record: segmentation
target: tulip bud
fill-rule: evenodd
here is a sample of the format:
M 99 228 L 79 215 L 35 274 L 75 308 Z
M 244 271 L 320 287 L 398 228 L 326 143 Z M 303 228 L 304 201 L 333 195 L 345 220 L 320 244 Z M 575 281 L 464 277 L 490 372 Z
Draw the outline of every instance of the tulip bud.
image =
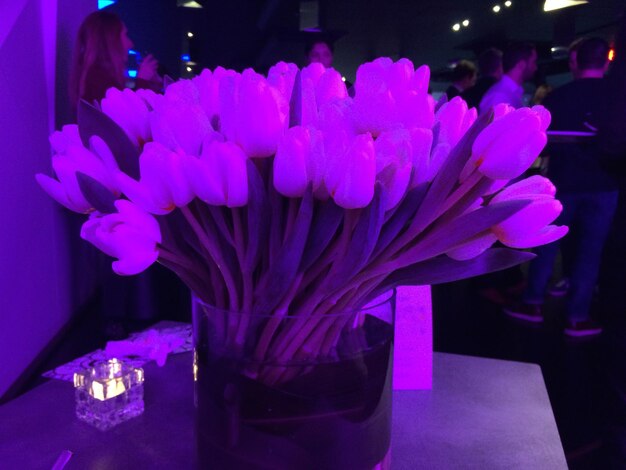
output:
M 417 72 L 413 71 L 413 64 L 405 58 L 394 64 L 389 58 L 380 58 L 372 62 L 361 65 L 357 71 L 357 77 L 355 85 L 354 112 L 358 132 L 369 132 L 376 137 L 383 131 L 403 126 L 407 128 L 420 127 L 432 128 L 434 107 L 432 100 L 427 94 L 427 81 L 429 74 L 428 68 L 420 68 Z
M 418 128 L 416 129 L 410 129 L 412 154 L 413 180 L 410 187 L 414 187 L 421 183 L 428 181 L 429 176 L 428 173 L 433 137 L 432 131 L 430 129 Z
M 348 95 L 345 83 L 342 79 L 341 74 L 334 69 L 331 68 L 326 70 L 324 74 L 320 77 L 316 87 L 316 101 L 318 108 L 322 107 L 325 103 L 335 100 L 341 100 L 347 98 Z
M 153 139 L 173 151 L 182 151 L 189 155 L 199 155 L 201 144 L 205 137 L 212 129 L 209 119 L 200 105 L 199 92 L 195 85 L 189 80 L 182 80 L 169 86 L 162 101 L 150 116 L 150 121 Z
M 337 205 L 347 209 L 363 208 L 369 204 L 373 198 L 376 173 L 376 164 L 373 140 L 369 134 L 361 134 L 354 139 L 341 161 L 336 161 L 332 176 L 329 171 L 327 182 L 330 193 Z M 336 167 L 341 165 L 341 169 Z
M 50 138 L 51 145 L 56 152 L 52 159 L 52 166 L 58 180 L 43 174 L 36 175 L 36 179 L 42 188 L 52 197 L 70 210 L 81 213 L 91 212 L 93 208 L 83 195 L 76 178 L 76 172 L 81 172 L 96 180 L 117 196 L 119 192 L 116 182 L 103 162 L 97 155 L 83 147 L 78 132 L 78 127 L 73 125 L 63 127 L 62 131 L 53 133 Z
M 475 168 L 489 178 L 509 180 L 517 177 L 523 173 L 539 155 L 548 140 L 542 128 L 543 124 L 539 114 L 527 108 L 522 108 L 507 114 L 491 123 L 481 132 L 473 143 L 472 154 L 461 175 L 461 180 L 465 179 Z
M 152 216 L 127 200 L 119 200 L 114 203 L 119 212 L 99 217 L 93 216 L 83 224 L 80 236 L 108 255 L 119 259 L 112 264 L 114 271 L 120 275 L 130 275 L 137 274 L 145 270 L 157 260 L 159 255 L 157 244 L 161 242 L 161 235 L 158 223 Z
M 490 203 L 491 204 L 508 200 L 532 200 L 530 204 L 509 218 L 493 227 L 492 231 L 503 244 L 515 248 L 527 248 L 552 242 L 564 236 L 568 230 L 566 226 L 558 226 L 548 225 L 556 219 L 563 209 L 560 202 L 554 199 L 555 188 L 549 180 L 540 176 L 534 176 L 507 187 L 495 196 Z
M 238 96 L 236 102 L 236 113 L 234 118 L 235 126 L 235 140 L 249 157 L 267 157 L 275 154 L 279 141 L 284 133 L 285 121 L 289 117 L 283 112 L 285 108 L 280 105 L 279 100 L 283 99 L 280 94 L 272 90 L 264 77 L 249 69 L 242 74 L 238 89 Z
M 324 74 L 326 72 L 326 68 L 320 62 L 314 62 L 301 69 L 301 77 L 305 80 L 311 80 L 314 87 L 316 87 L 320 79 Z
M 412 159 L 413 155 L 411 141 L 411 134 L 406 129 L 399 129 L 394 131 L 386 131 L 380 134 L 374 145 L 376 156 L 376 166 L 377 180 L 381 182 L 387 193 L 386 204 L 385 210 L 395 207 L 403 197 L 408 187 L 411 175 L 412 167 Z
M 292 63 L 286 63 L 281 61 L 269 69 L 267 78 L 268 84 L 279 91 L 288 103 L 291 99 L 295 78 L 298 72 L 298 67 Z
M 140 170 L 141 178 L 138 182 L 122 172 L 116 175 L 120 188 L 129 199 L 150 213 L 162 215 L 170 212 L 177 207 L 185 206 L 194 198 L 190 185 L 185 176 L 183 166 L 184 156 L 170 150 L 157 141 L 146 144 L 140 158 Z
M 106 93 L 105 97 L 101 102 L 102 111 L 106 114 L 122 128 L 128 136 L 132 142 L 140 148 L 147 142 L 152 140 L 149 117 L 150 115 L 148 104 L 140 95 L 129 89 L 120 90 L 116 88 L 110 88 Z
M 493 107 L 493 119 L 494 121 L 499 119 L 504 116 L 514 111 L 516 109 L 507 103 L 499 103 Z
M 240 147 L 232 142 L 221 142 L 218 140 L 213 140 L 204 147 L 201 159 L 205 166 L 205 174 L 210 173 L 217 175 L 218 179 L 218 187 L 220 188 L 223 202 L 221 204 L 231 207 L 240 207 L 246 205 L 248 201 L 248 181 L 246 161 L 247 157 Z
M 428 89 L 430 80 L 430 68 L 426 65 L 422 65 L 416 69 L 412 81 L 411 88 L 417 92 L 428 93 Z
M 446 144 L 453 148 L 475 120 L 476 120 L 477 114 L 475 109 L 468 110 L 467 104 L 460 97 L 456 97 L 442 106 L 438 111 L 435 119 L 439 124 L 439 131 L 437 143 L 441 143 Z
M 309 176 L 307 172 L 307 160 L 311 145 L 311 140 L 309 131 L 305 128 L 300 126 L 296 126 L 288 130 L 279 144 L 274 161 L 274 185 L 277 191 L 287 197 L 302 197 L 306 190 L 309 180 Z

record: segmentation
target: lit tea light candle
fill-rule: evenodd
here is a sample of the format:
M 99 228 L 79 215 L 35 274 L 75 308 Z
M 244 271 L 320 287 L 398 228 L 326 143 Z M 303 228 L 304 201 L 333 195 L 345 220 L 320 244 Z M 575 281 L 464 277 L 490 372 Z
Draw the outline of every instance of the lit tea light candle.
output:
M 95 364 L 89 369 L 74 374 L 74 384 L 76 391 L 76 413 L 78 418 L 103 430 L 108 429 L 124 421 L 142 413 L 144 409 L 143 398 L 143 388 L 144 376 L 143 369 L 130 366 L 117 359 L 110 359 Z

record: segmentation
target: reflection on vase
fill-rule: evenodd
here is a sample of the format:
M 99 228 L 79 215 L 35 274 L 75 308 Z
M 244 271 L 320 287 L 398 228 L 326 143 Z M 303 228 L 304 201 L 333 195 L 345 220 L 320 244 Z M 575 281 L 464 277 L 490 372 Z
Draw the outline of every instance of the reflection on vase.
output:
M 305 318 L 285 316 L 280 319 L 270 315 L 247 315 L 219 310 L 195 300 L 193 309 L 196 377 L 195 391 L 199 461 L 201 468 L 236 469 L 330 469 L 381 470 L 390 468 L 391 398 L 393 331 L 395 292 L 356 312 Z

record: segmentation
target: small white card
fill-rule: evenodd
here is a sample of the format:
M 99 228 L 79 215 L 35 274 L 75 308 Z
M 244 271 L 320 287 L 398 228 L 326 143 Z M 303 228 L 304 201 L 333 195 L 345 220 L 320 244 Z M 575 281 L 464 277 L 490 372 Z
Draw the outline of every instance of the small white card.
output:
M 394 349 L 394 365 L 393 390 L 427 390 L 432 388 L 433 341 L 432 336 L 432 309 L 431 290 L 430 286 L 402 286 L 397 288 L 395 328 Z

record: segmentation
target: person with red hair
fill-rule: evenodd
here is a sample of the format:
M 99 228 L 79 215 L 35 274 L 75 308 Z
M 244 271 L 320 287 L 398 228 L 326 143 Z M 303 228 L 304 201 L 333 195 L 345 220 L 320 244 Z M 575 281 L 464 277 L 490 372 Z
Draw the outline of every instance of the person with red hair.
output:
M 83 99 L 90 103 L 101 100 L 105 96 L 106 90 L 112 87 L 123 89 L 126 85 L 125 72 L 129 49 L 133 48 L 133 42 L 128 36 L 128 31 L 124 23 L 116 13 L 100 10 L 87 15 L 79 29 L 74 52 L 70 76 L 69 91 L 72 108 L 75 110 L 79 100 Z M 157 73 L 158 63 L 152 55 L 147 55 L 140 64 L 135 83 L 135 88 L 160 88 L 161 78 Z

